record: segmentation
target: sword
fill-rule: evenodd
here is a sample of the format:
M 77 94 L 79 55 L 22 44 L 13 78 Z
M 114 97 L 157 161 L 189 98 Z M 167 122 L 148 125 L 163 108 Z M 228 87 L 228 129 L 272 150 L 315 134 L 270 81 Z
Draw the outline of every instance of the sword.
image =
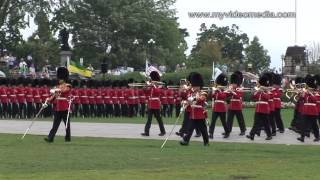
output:
M 71 108 L 72 101 L 74 100 L 74 97 L 71 97 L 69 101 L 69 103 L 67 117 L 65 128 L 67 131 L 69 120 L 69 119 Z
M 185 108 L 185 107 L 184 105 L 181 109 L 179 114 L 178 117 L 177 117 L 174 125 L 170 132 L 164 141 L 160 149 L 161 149 L 161 153 L 163 151 L 164 147 L 167 142 L 169 138 L 172 134 L 180 118 L 182 113 L 184 112 Z
M 48 107 L 47 101 L 49 100 L 47 98 L 45 102 L 46 103 L 43 103 L 41 108 L 34 118 L 33 118 L 31 123 L 28 128 L 27 128 L 25 132 L 21 138 L 22 141 L 28 132 L 29 132 L 35 121 L 44 109 Z

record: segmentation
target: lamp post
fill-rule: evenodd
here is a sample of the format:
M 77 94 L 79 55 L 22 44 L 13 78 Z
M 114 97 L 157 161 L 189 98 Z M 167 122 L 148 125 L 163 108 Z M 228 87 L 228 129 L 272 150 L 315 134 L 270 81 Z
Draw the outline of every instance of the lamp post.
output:
M 282 63 L 281 72 L 283 76 L 284 74 L 283 70 L 284 66 L 284 61 L 285 55 L 282 54 L 281 57 Z
M 149 50 L 150 62 L 152 62 L 152 48 L 155 43 L 156 43 L 152 38 L 147 42 L 148 44 L 150 49 Z

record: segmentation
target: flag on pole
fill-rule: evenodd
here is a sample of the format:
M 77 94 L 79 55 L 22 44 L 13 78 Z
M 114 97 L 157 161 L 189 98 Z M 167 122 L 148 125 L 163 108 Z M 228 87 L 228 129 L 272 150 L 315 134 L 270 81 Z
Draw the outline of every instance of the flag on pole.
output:
M 146 66 L 145 73 L 147 77 L 149 76 L 152 71 L 154 71 L 158 72 L 161 77 L 162 75 L 162 74 L 160 70 L 154 66 L 149 63 L 147 59 L 146 62 Z
M 88 78 L 92 77 L 93 72 L 85 68 L 79 64 L 70 60 L 69 59 L 68 66 L 68 70 L 70 73 L 74 73 L 84 77 L 90 77 Z

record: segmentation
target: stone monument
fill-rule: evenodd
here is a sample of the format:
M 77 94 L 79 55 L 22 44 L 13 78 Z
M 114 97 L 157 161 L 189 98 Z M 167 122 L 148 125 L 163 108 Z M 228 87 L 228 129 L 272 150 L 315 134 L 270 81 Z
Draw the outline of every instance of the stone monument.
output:
M 71 59 L 72 51 L 71 53 L 70 47 L 68 43 L 69 35 L 69 33 L 65 27 L 64 29 L 60 30 L 59 35 L 59 39 L 61 44 L 60 61 L 60 66 L 67 66 L 67 61 Z

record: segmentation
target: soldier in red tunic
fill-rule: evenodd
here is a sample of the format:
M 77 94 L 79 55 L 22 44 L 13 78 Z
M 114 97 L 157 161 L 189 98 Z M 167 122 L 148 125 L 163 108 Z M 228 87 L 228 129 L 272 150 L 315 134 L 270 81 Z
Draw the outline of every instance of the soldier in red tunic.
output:
M 267 140 L 271 140 L 272 136 L 269 124 L 269 119 L 270 112 L 269 99 L 268 88 L 270 84 L 269 76 L 265 74 L 259 79 L 259 80 L 258 84 L 260 89 L 256 92 L 254 93 L 253 98 L 256 102 L 256 110 L 254 118 L 254 123 L 249 135 L 245 136 L 248 138 L 254 141 L 254 137 L 257 132 L 260 131 L 261 127 L 264 126 L 264 129 L 267 135 L 266 141 Z
M 87 81 L 83 80 L 80 82 L 81 90 L 80 88 L 79 93 L 81 104 L 81 114 L 83 118 L 85 118 L 89 117 L 90 114 L 89 99 L 87 85 Z
M 277 128 L 280 133 L 284 133 L 285 130 L 283 120 L 282 122 L 281 113 L 281 97 L 283 93 L 281 87 L 282 82 L 282 78 L 280 74 L 276 74 L 272 92 L 273 94 L 274 100 L 273 98 L 275 110 L 274 112 L 274 116 Z
M 21 77 L 18 79 L 17 96 L 19 107 L 19 117 L 20 119 L 24 119 L 26 116 L 26 101 L 25 86 L 24 88 L 25 83 L 25 79 Z
M 59 85 L 53 90 L 55 91 L 53 96 L 51 96 L 48 100 L 49 103 L 53 103 L 54 115 L 54 119 L 52 128 L 47 138 L 43 139 L 47 142 L 50 143 L 54 141 L 54 138 L 61 122 L 62 120 L 67 127 L 66 132 L 65 141 L 67 142 L 71 141 L 70 124 L 70 114 L 68 118 L 68 114 L 69 108 L 70 107 L 71 85 L 66 83 L 68 79 L 69 74 L 68 70 L 64 67 L 59 67 L 57 71 L 57 78 L 59 81 Z M 68 120 L 68 124 L 66 125 L 66 124 Z M 69 118 L 69 120 L 66 119 Z
M 39 86 L 41 85 L 39 80 L 37 79 L 36 78 L 33 82 L 33 90 L 32 92 L 34 101 L 35 109 L 35 113 L 36 115 L 39 111 L 42 105 L 41 95 L 40 91 L 40 87 Z
M 160 130 L 160 132 L 159 136 L 164 136 L 166 133 L 161 116 L 160 112 L 161 104 L 160 97 L 161 93 L 161 89 L 153 82 L 151 82 L 150 86 L 149 84 L 146 90 L 149 95 L 150 93 L 148 104 L 148 117 L 147 122 L 145 126 L 144 133 L 140 134 L 143 136 L 149 136 L 149 131 L 151 126 L 152 118 L 153 114 L 155 116 L 158 122 Z M 156 81 L 156 82 L 160 81 L 160 75 L 156 71 L 152 71 L 150 74 L 150 77 L 152 81 Z
M 8 93 L 8 89 L 6 85 L 7 85 L 7 79 L 0 79 L 0 118 L 7 118 L 8 116 L 8 106 L 9 102 Z
M 10 89 L 9 87 L 8 92 L 10 103 L 10 117 L 14 119 L 17 118 L 18 118 L 19 114 L 18 116 L 19 108 L 17 96 L 17 86 L 16 88 L 17 83 L 16 79 L 11 79 L 10 82 Z
M 315 95 L 315 91 L 317 87 L 317 82 L 315 78 L 310 75 L 305 76 L 305 80 L 307 87 L 302 93 L 301 96 L 304 100 L 303 104 L 302 115 L 303 121 L 301 133 L 301 137 L 300 137 L 296 139 L 304 143 L 304 138 L 310 133 L 311 129 L 315 137 L 314 142 L 318 142 L 320 140 L 319 135 L 319 128 L 317 122 L 318 115 L 317 102 L 317 98 Z
M 295 104 L 294 115 L 292 120 L 288 129 L 292 130 L 296 132 L 299 132 L 301 129 L 302 120 L 301 116 L 303 103 L 303 98 L 301 96 L 297 96 L 297 102 Z M 297 89 L 301 89 L 304 83 L 304 78 L 300 77 L 296 77 L 295 80 L 295 85 Z
M 33 93 L 32 80 L 29 78 L 25 80 L 27 85 L 25 88 L 26 98 L 26 108 L 27 112 L 26 115 L 27 118 L 31 118 L 32 117 L 34 113 L 33 114 L 34 110 L 33 108 L 34 106 L 34 100 Z
M 207 93 L 199 90 L 203 87 L 203 81 L 202 76 L 198 73 L 193 73 L 191 78 L 190 78 L 192 86 L 193 91 L 193 95 L 188 97 L 187 103 L 189 104 L 190 108 L 190 115 L 189 113 L 190 124 L 187 135 L 183 137 L 183 141 L 180 142 L 181 145 L 188 145 L 194 130 L 197 129 L 199 130 L 203 138 L 204 145 L 207 146 L 209 145 L 209 141 L 206 123 L 205 119 L 207 118 L 206 105 L 206 103 Z
M 239 126 L 241 133 L 238 135 L 242 136 L 245 135 L 246 129 L 245 123 L 242 111 L 242 100 L 243 94 L 240 88 L 241 85 L 243 81 L 243 76 L 241 72 L 240 71 L 236 71 L 236 72 L 232 74 L 230 79 L 231 85 L 231 90 L 229 94 L 230 98 L 230 104 L 228 109 L 227 118 L 228 133 L 223 136 L 226 138 L 231 134 L 232 130 L 234 116 L 236 116 Z
M 212 119 L 210 127 L 209 132 L 210 133 L 209 138 L 213 139 L 213 136 L 215 128 L 217 118 L 220 117 L 221 122 L 225 132 L 223 133 L 228 134 L 228 128 L 226 122 L 226 99 L 228 95 L 228 93 L 224 91 L 224 88 L 222 87 L 226 87 L 228 84 L 228 79 L 225 74 L 220 74 L 217 78 L 215 82 L 217 86 L 217 88 L 212 94 Z
M 80 92 L 79 87 L 79 81 L 77 80 L 73 80 L 72 83 L 73 89 L 72 87 L 71 93 L 74 98 L 73 105 L 73 113 L 72 111 L 73 117 L 78 117 L 81 105 L 80 95 L 79 90 Z

